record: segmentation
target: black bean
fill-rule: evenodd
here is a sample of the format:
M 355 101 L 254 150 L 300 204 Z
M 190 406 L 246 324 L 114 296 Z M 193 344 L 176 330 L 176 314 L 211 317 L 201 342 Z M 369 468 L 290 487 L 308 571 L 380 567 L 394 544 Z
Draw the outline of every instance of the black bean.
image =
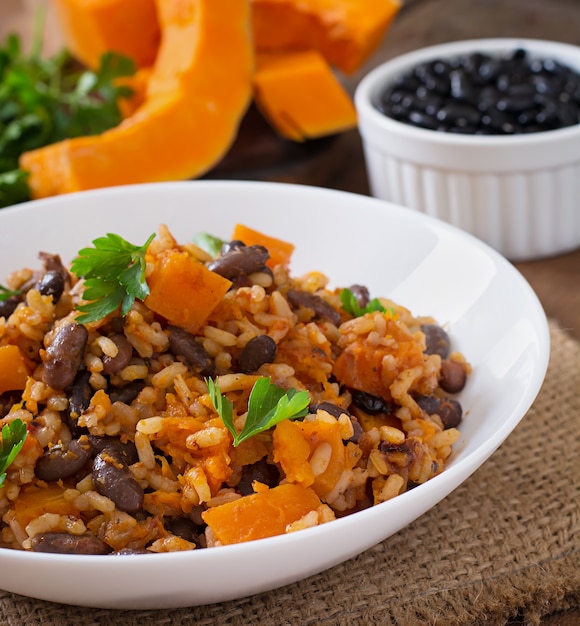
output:
M 0 419 L 7 415 L 11 409 L 13 405 L 21 402 L 21 392 L 17 391 L 7 391 L 0 395 Z
M 0 317 L 8 318 L 14 311 L 18 305 L 22 301 L 22 297 L 15 295 L 16 296 L 11 296 L 4 300 L 0 300 Z
M 201 530 L 189 517 L 181 516 L 182 517 L 171 518 L 164 522 L 164 528 L 172 534 L 192 543 L 197 543 Z
M 81 470 L 91 458 L 93 454 L 93 447 L 89 439 L 86 435 L 82 435 L 79 439 L 74 439 L 67 444 L 61 443 L 50 446 L 36 462 L 35 473 L 38 478 L 47 482 L 52 482 L 72 476 Z
M 258 245 L 254 245 L 248 246 L 243 245 L 229 247 L 225 253 L 210 263 L 206 266 L 211 270 L 230 280 L 232 280 L 241 276 L 246 277 L 254 273 L 264 271 L 266 263 L 270 256 L 268 251 L 265 247 Z
M 392 414 L 394 410 L 393 405 L 382 398 L 363 391 L 352 390 L 352 402 L 354 406 L 371 415 L 376 415 L 381 413 Z
M 89 435 L 88 437 L 96 454 L 108 449 L 114 449 L 122 454 L 125 461 L 129 466 L 138 461 L 138 454 L 135 444 L 130 440 L 123 442 L 118 438 L 107 436 L 101 436 Z
M 503 96 L 498 102 L 497 107 L 499 111 L 514 112 L 520 113 L 520 112 L 528 110 L 534 106 L 534 100 L 532 95 L 508 95 Z
M 94 458 L 92 475 L 95 488 L 97 492 L 113 501 L 118 509 L 130 513 L 135 513 L 142 507 L 144 496 L 143 489 L 131 473 L 126 462 L 123 454 L 113 447 L 107 447 Z
M 476 94 L 476 90 L 473 85 L 472 81 L 466 72 L 459 70 L 455 70 L 450 73 L 450 92 L 452 97 L 459 101 L 476 102 L 477 98 Z
M 474 126 L 478 125 L 481 119 L 481 113 L 475 108 L 469 105 L 457 103 L 453 103 L 442 107 L 437 114 L 437 118 L 439 121 L 454 125 L 454 127 L 461 127 L 469 124 Z
M 57 272 L 61 274 L 64 285 L 70 281 L 70 275 L 68 271 L 63 264 L 61 259 L 59 255 L 49 253 L 45 252 L 40 252 L 38 256 L 42 261 L 45 272 Z
M 57 330 L 50 344 L 46 349 L 44 361 L 43 381 L 52 388 L 61 390 L 67 388 L 73 383 L 83 359 L 84 352 L 88 339 L 88 330 L 83 326 L 75 323 L 71 323 L 62 326 Z
M 215 371 L 215 364 L 211 356 L 207 353 L 199 340 L 184 329 L 176 326 L 169 326 L 169 350 L 173 355 L 183 357 L 187 364 L 198 374 L 205 376 L 212 376 Z
M 103 366 L 103 373 L 106 375 L 116 374 L 129 364 L 133 355 L 133 347 L 124 334 L 114 334 L 109 337 L 116 345 L 118 349 L 118 354 L 114 357 L 110 357 L 104 354 L 102 358 Z
M 417 403 L 423 411 L 430 415 L 438 415 L 443 424 L 444 428 L 449 428 L 458 426 L 461 422 L 462 418 L 462 408 L 460 403 L 454 399 L 423 395 L 416 398 Z
M 359 307 L 364 308 L 369 304 L 370 300 L 370 294 L 368 289 L 365 285 L 353 284 L 348 288 L 354 296 Z
M 69 392 L 69 411 L 73 417 L 78 418 L 88 407 L 94 391 L 89 382 L 91 374 L 88 370 L 81 370 L 75 378 Z
M 111 550 L 107 545 L 96 536 L 88 535 L 82 535 L 78 536 L 63 532 L 48 532 L 34 536 L 31 541 L 32 551 L 39 552 L 65 554 L 80 554 L 91 555 L 108 554 Z
M 61 273 L 55 270 L 51 270 L 46 272 L 41 278 L 37 284 L 37 288 L 41 295 L 48 296 L 52 296 L 53 302 L 57 303 L 60 299 L 64 291 L 65 285 L 64 279 Z
M 337 419 L 341 417 L 342 414 L 350 415 L 348 411 L 333 403 L 326 401 L 316 404 L 311 407 L 311 411 L 314 412 L 320 409 L 325 411 Z
M 249 495 L 253 493 L 252 483 L 255 481 L 268 485 L 270 487 L 274 487 L 279 483 L 280 475 L 278 468 L 274 465 L 267 462 L 265 457 L 259 461 L 250 465 L 243 466 L 241 478 L 236 488 L 243 495 Z
M 377 106 L 386 116 L 425 129 L 464 134 L 512 134 L 547 131 L 580 123 L 580 73 L 552 59 L 529 59 L 526 50 L 520 49 L 505 55 L 493 55 L 478 53 L 459 55 L 445 60 L 437 59 L 419 64 L 396 78 L 376 100 Z M 537 111 L 538 96 L 550 96 L 556 103 L 556 111 Z M 476 110 L 485 114 L 480 116 Z
M 249 340 L 244 347 L 239 358 L 239 367 L 240 371 L 247 374 L 255 372 L 262 365 L 266 363 L 272 363 L 276 357 L 277 347 L 275 341 L 268 335 L 259 335 Z
M 312 293 L 300 290 L 294 290 L 292 289 L 287 292 L 287 298 L 292 307 L 295 309 L 302 307 L 310 309 L 314 312 L 315 317 L 325 319 L 338 326 L 341 320 L 340 315 L 330 304 L 321 297 Z
M 411 111 L 408 117 L 409 121 L 415 125 L 424 128 L 435 129 L 438 127 L 438 123 L 436 119 L 432 116 L 425 113 L 421 111 Z
M 462 364 L 452 361 L 445 360 L 441 362 L 441 376 L 439 383 L 442 389 L 449 393 L 457 393 L 463 389 L 466 383 L 467 375 L 465 368 Z
M 119 402 L 129 405 L 135 400 L 145 385 L 145 382 L 140 380 L 136 380 L 121 386 L 110 386 L 107 392 L 112 403 Z
M 442 327 L 436 324 L 422 324 L 421 329 L 425 336 L 426 345 L 425 354 L 438 354 L 442 359 L 446 359 L 449 353 L 450 347 L 450 340 L 448 335 Z

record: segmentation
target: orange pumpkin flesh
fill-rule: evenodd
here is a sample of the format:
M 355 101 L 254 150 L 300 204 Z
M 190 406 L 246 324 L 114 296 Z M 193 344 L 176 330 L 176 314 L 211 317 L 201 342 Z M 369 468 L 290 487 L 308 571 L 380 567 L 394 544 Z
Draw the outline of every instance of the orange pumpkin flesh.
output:
M 296 141 L 301 141 L 345 131 L 356 127 L 357 121 L 356 111 L 351 99 L 334 74 L 331 68 L 320 54 L 313 50 L 281 53 L 262 53 L 257 56 L 256 73 L 254 79 L 256 103 L 269 121 L 284 137 Z
M 249 21 L 249 0 L 181 0 L 175 3 L 158 0 L 162 27 L 161 45 L 148 85 L 145 103 L 118 126 L 98 136 L 76 138 L 23 154 L 20 161 L 21 168 L 30 171 L 29 185 L 34 198 L 94 188 L 134 183 L 184 179 L 199 176 L 216 164 L 228 150 L 236 135 L 238 126 L 250 102 L 252 93 L 253 53 L 248 27 Z M 163 9 L 168 6 L 174 7 L 172 11 Z
M 27 380 L 29 373 L 25 360 L 19 348 L 15 345 L 0 346 L 0 394 L 8 391 L 25 389 Z
M 224 545 L 232 544 L 284 534 L 288 525 L 298 520 L 309 512 L 318 508 L 322 504 L 314 491 L 301 485 L 283 484 L 271 489 L 252 494 L 231 502 L 207 509 L 202 515 L 203 519 L 211 529 L 217 541 Z
M 91 68 L 97 68 L 102 54 L 107 51 L 113 51 L 131 57 L 139 67 L 153 65 L 159 44 L 160 32 L 154 0 L 52 0 L 59 23 L 68 48 L 75 57 Z
M 230 281 L 206 268 L 203 264 L 191 258 L 187 253 L 174 250 L 170 250 L 158 256 L 153 270 L 147 278 L 150 293 L 145 300 L 146 306 L 165 318 L 170 322 L 191 331 L 197 330 L 205 321 L 231 285 Z
M 262 233 L 242 224 L 236 224 L 233 231 L 231 239 L 241 241 L 248 246 L 253 245 L 262 245 L 269 251 L 270 257 L 267 262 L 267 265 L 272 268 L 278 265 L 289 266 L 292 254 L 295 248 L 293 244 Z
M 347 73 L 351 73 L 359 69 L 377 47 L 382 37 L 401 6 L 400 0 L 310 0 L 306 2 L 299 0 L 252 0 L 252 26 L 256 51 L 304 50 L 311 49 L 320 51 L 329 63 Z

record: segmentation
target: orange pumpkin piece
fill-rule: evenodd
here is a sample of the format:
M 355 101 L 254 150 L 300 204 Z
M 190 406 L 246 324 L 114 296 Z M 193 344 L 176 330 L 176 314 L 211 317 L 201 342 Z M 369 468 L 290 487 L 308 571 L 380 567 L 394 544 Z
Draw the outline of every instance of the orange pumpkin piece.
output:
M 101 55 L 107 51 L 113 51 L 131 57 L 140 68 L 153 64 L 159 44 L 160 30 L 154 0 L 52 0 L 67 47 L 75 57 L 91 68 L 98 67 Z
M 172 323 L 191 331 L 197 330 L 205 321 L 232 284 L 229 280 L 210 270 L 184 252 L 173 249 L 161 253 L 156 259 L 153 270 L 147 277 L 150 293 L 145 300 L 146 306 Z
M 294 482 L 313 489 L 322 500 L 333 490 L 345 470 L 352 469 L 358 460 L 358 456 L 352 446 L 345 445 L 342 439 L 341 427 L 338 422 L 330 422 L 317 419 L 310 421 L 299 422 L 293 421 L 283 421 L 277 425 L 273 434 L 273 446 L 274 460 L 280 464 L 289 482 Z
M 118 126 L 100 135 L 72 139 L 22 154 L 19 166 L 30 173 L 29 181 L 32 197 L 37 198 L 83 190 L 117 185 L 185 179 L 202 175 L 220 160 L 233 142 L 240 122 L 252 98 L 253 52 L 249 30 L 249 0 L 181 0 L 177 2 L 158 1 L 162 36 L 159 51 L 148 82 L 145 103 Z
M 389 345 L 375 345 L 361 336 L 351 343 L 347 345 L 336 360 L 333 369 L 333 373 L 338 381 L 345 386 L 390 399 L 390 386 L 403 370 L 422 365 L 424 361 L 424 357 L 421 346 L 403 325 L 389 315 L 385 314 L 387 333 L 393 340 Z
M 239 240 L 243 242 L 247 245 L 261 245 L 268 249 L 270 256 L 266 264 L 272 268 L 278 265 L 289 266 L 292 254 L 295 248 L 293 244 L 265 234 L 241 224 L 236 224 L 233 231 L 232 240 Z
M 255 100 L 263 114 L 282 136 L 295 141 L 301 141 L 345 131 L 356 127 L 357 119 L 356 110 L 350 97 L 320 53 L 314 50 L 277 53 L 262 53 L 257 56 L 256 73 L 254 78 Z
M 13 345 L 0 346 L 0 394 L 8 391 L 25 389 L 27 380 L 29 373 L 24 357 L 17 346 Z
M 252 494 L 231 502 L 207 509 L 202 515 L 203 520 L 208 524 L 216 540 L 223 545 L 239 543 L 284 534 L 288 525 L 298 520 L 311 511 L 317 509 L 321 504 L 320 500 L 313 490 L 299 485 L 288 483 Z
M 311 49 L 320 51 L 329 63 L 347 73 L 355 72 L 365 62 L 378 46 L 385 32 L 400 9 L 401 2 L 396 0 L 252 0 L 252 25 L 256 51 L 306 50 Z
M 73 503 L 64 498 L 65 487 L 57 483 L 51 483 L 45 486 L 29 484 L 24 486 L 14 504 L 14 509 L 17 521 L 23 529 L 34 519 L 46 513 L 51 513 L 66 516 L 79 517 L 79 512 Z

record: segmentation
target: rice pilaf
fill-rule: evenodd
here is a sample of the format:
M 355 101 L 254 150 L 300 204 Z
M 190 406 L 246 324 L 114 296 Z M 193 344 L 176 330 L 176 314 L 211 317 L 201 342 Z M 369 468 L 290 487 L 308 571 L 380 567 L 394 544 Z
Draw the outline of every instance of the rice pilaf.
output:
M 1 547 L 61 553 L 112 554 L 190 550 L 246 541 L 308 528 L 389 500 L 442 472 L 458 437 L 463 408 L 453 396 L 463 388 L 471 368 L 461 353 L 450 351 L 448 334 L 430 317 L 416 317 L 400 304 L 379 297 L 380 306 L 370 307 L 368 289 L 358 284 L 347 288 L 361 314 L 346 310 L 341 289 L 330 288 L 327 276 L 315 270 L 301 277 L 292 276 L 289 263 L 274 263 L 262 245 L 227 242 L 216 259 L 195 244 L 179 244 L 164 225 L 147 249 L 147 282 L 153 282 L 160 260 L 175 252 L 219 275 L 228 285 L 199 324 L 163 316 L 153 305 L 153 296 L 135 300 L 125 316 L 117 310 L 99 320 L 79 325 L 77 306 L 83 302 L 83 283 L 56 255 L 41 253 L 42 270 L 22 269 L 7 277 L 8 288 L 20 294 L 0 303 L 0 348 L 16 345 L 25 374 L 20 385 L 3 385 L 0 370 L 0 407 L 3 426 L 19 418 L 27 426 L 27 436 L 0 489 Z M 296 419 L 285 419 L 234 446 L 233 439 L 207 388 L 210 378 L 231 405 L 235 431 L 244 429 L 250 395 L 257 381 L 265 377 L 282 390 L 307 391 L 309 399 L 307 414 Z M 182 310 L 188 310 L 187 291 L 181 294 Z

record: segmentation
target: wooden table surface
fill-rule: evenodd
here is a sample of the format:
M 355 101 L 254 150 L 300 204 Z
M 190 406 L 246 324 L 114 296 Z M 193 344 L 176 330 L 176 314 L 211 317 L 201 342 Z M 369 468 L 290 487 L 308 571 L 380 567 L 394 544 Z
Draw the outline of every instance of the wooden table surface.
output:
M 419 47 L 456 40 L 483 37 L 526 37 L 557 40 L 580 45 L 580 2 L 576 0 L 406 0 L 379 50 L 357 74 L 343 79 L 351 94 L 363 74 L 384 60 Z M 272 132 L 254 110 L 248 116 L 234 150 L 208 177 L 250 178 L 319 185 L 367 195 L 369 190 L 360 138 L 356 131 L 305 145 L 294 145 L 283 142 Z M 573 336 L 580 340 L 580 249 L 564 255 L 515 264 L 538 294 L 548 316 L 556 321 Z M 48 0 L 0 0 L 0 40 L 9 32 L 19 32 L 25 44 L 30 43 L 34 13 L 41 6 L 45 11 L 45 52 L 49 54 L 59 49 L 63 43 Z M 572 610 L 561 614 L 547 617 L 541 622 L 545 626 L 580 624 L 580 611 Z

